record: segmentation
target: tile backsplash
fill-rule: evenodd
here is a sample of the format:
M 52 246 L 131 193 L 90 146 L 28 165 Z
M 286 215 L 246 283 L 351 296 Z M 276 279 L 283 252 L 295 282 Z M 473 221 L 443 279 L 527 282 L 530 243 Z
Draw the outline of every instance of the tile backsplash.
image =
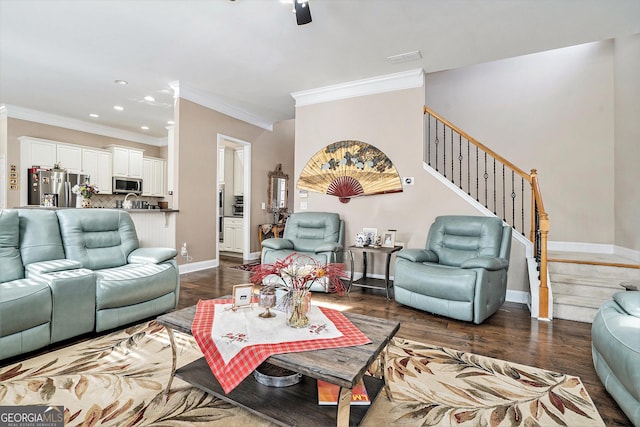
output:
M 92 206 L 96 208 L 116 208 L 116 201 L 124 201 L 126 195 L 102 194 L 95 194 L 91 199 Z M 159 200 L 160 201 L 164 199 L 161 197 L 141 196 L 135 197 L 132 196 L 127 200 L 132 201 L 144 201 L 148 202 L 151 206 L 157 205 Z

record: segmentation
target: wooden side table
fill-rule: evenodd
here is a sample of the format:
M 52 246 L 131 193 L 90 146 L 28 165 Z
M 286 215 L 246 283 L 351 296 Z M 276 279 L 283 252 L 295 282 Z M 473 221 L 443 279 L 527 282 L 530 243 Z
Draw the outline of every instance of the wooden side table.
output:
M 258 235 L 260 246 L 261 251 L 262 249 L 262 240 L 269 238 L 276 238 L 281 236 L 284 231 L 285 224 L 263 224 L 258 226 Z
M 349 292 L 352 286 L 356 286 L 368 288 L 381 289 L 385 289 L 387 298 L 390 299 L 389 289 L 392 285 L 389 278 L 390 263 L 392 254 L 402 249 L 402 246 L 386 247 L 380 247 L 366 246 L 362 247 L 350 246 L 347 248 L 350 258 L 351 274 L 349 284 L 346 291 Z M 367 278 L 367 253 L 380 254 L 386 254 L 385 275 L 385 279 Z M 363 277 L 354 282 L 354 252 L 362 252 L 363 256 Z

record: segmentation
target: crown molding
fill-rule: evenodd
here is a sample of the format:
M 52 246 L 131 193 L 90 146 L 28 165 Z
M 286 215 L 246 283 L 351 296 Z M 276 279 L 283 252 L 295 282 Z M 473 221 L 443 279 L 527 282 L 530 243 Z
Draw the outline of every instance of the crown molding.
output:
M 174 91 L 174 96 L 182 98 L 237 119 L 248 123 L 269 131 L 273 131 L 273 121 L 268 119 L 246 111 L 233 105 L 226 101 L 212 94 L 193 87 L 186 83 L 178 81 L 175 81 L 168 84 Z
M 158 138 L 140 134 L 111 127 L 53 114 L 18 106 L 5 104 L 6 111 L 9 118 L 24 120 L 84 132 L 140 143 L 156 146 L 167 146 L 167 138 Z
M 423 69 L 415 69 L 413 70 L 391 74 L 344 83 L 308 90 L 296 92 L 291 94 L 295 101 L 296 107 L 368 95 L 412 88 L 422 87 L 424 84 L 424 73 Z

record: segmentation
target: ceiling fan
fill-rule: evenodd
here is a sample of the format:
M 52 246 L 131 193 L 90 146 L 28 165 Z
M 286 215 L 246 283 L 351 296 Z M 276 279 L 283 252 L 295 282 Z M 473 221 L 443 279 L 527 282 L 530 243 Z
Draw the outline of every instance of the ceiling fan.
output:
M 279 0 L 283 3 L 293 3 L 294 5 L 293 13 L 296 15 L 297 25 L 304 25 L 310 23 L 312 20 L 308 0 Z M 231 0 L 229 1 L 233 2 L 236 0 Z
M 312 20 L 308 0 L 294 0 L 294 12 L 296 16 L 297 24 L 300 25 L 304 25 L 310 23 Z

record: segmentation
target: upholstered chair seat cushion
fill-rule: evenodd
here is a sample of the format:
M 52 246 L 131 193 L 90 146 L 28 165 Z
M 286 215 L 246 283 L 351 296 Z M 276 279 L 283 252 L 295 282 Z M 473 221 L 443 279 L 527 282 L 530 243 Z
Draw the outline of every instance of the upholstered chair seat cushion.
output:
M 30 351 L 48 345 L 50 341 L 50 327 L 52 307 L 52 300 L 50 288 L 44 282 L 33 279 L 19 279 L 0 284 L 0 359 Z
M 151 300 L 175 291 L 176 284 L 176 273 L 169 262 L 164 264 L 130 264 L 116 268 L 106 269 L 96 271 L 96 300 L 97 310 L 111 308 L 140 303 Z

